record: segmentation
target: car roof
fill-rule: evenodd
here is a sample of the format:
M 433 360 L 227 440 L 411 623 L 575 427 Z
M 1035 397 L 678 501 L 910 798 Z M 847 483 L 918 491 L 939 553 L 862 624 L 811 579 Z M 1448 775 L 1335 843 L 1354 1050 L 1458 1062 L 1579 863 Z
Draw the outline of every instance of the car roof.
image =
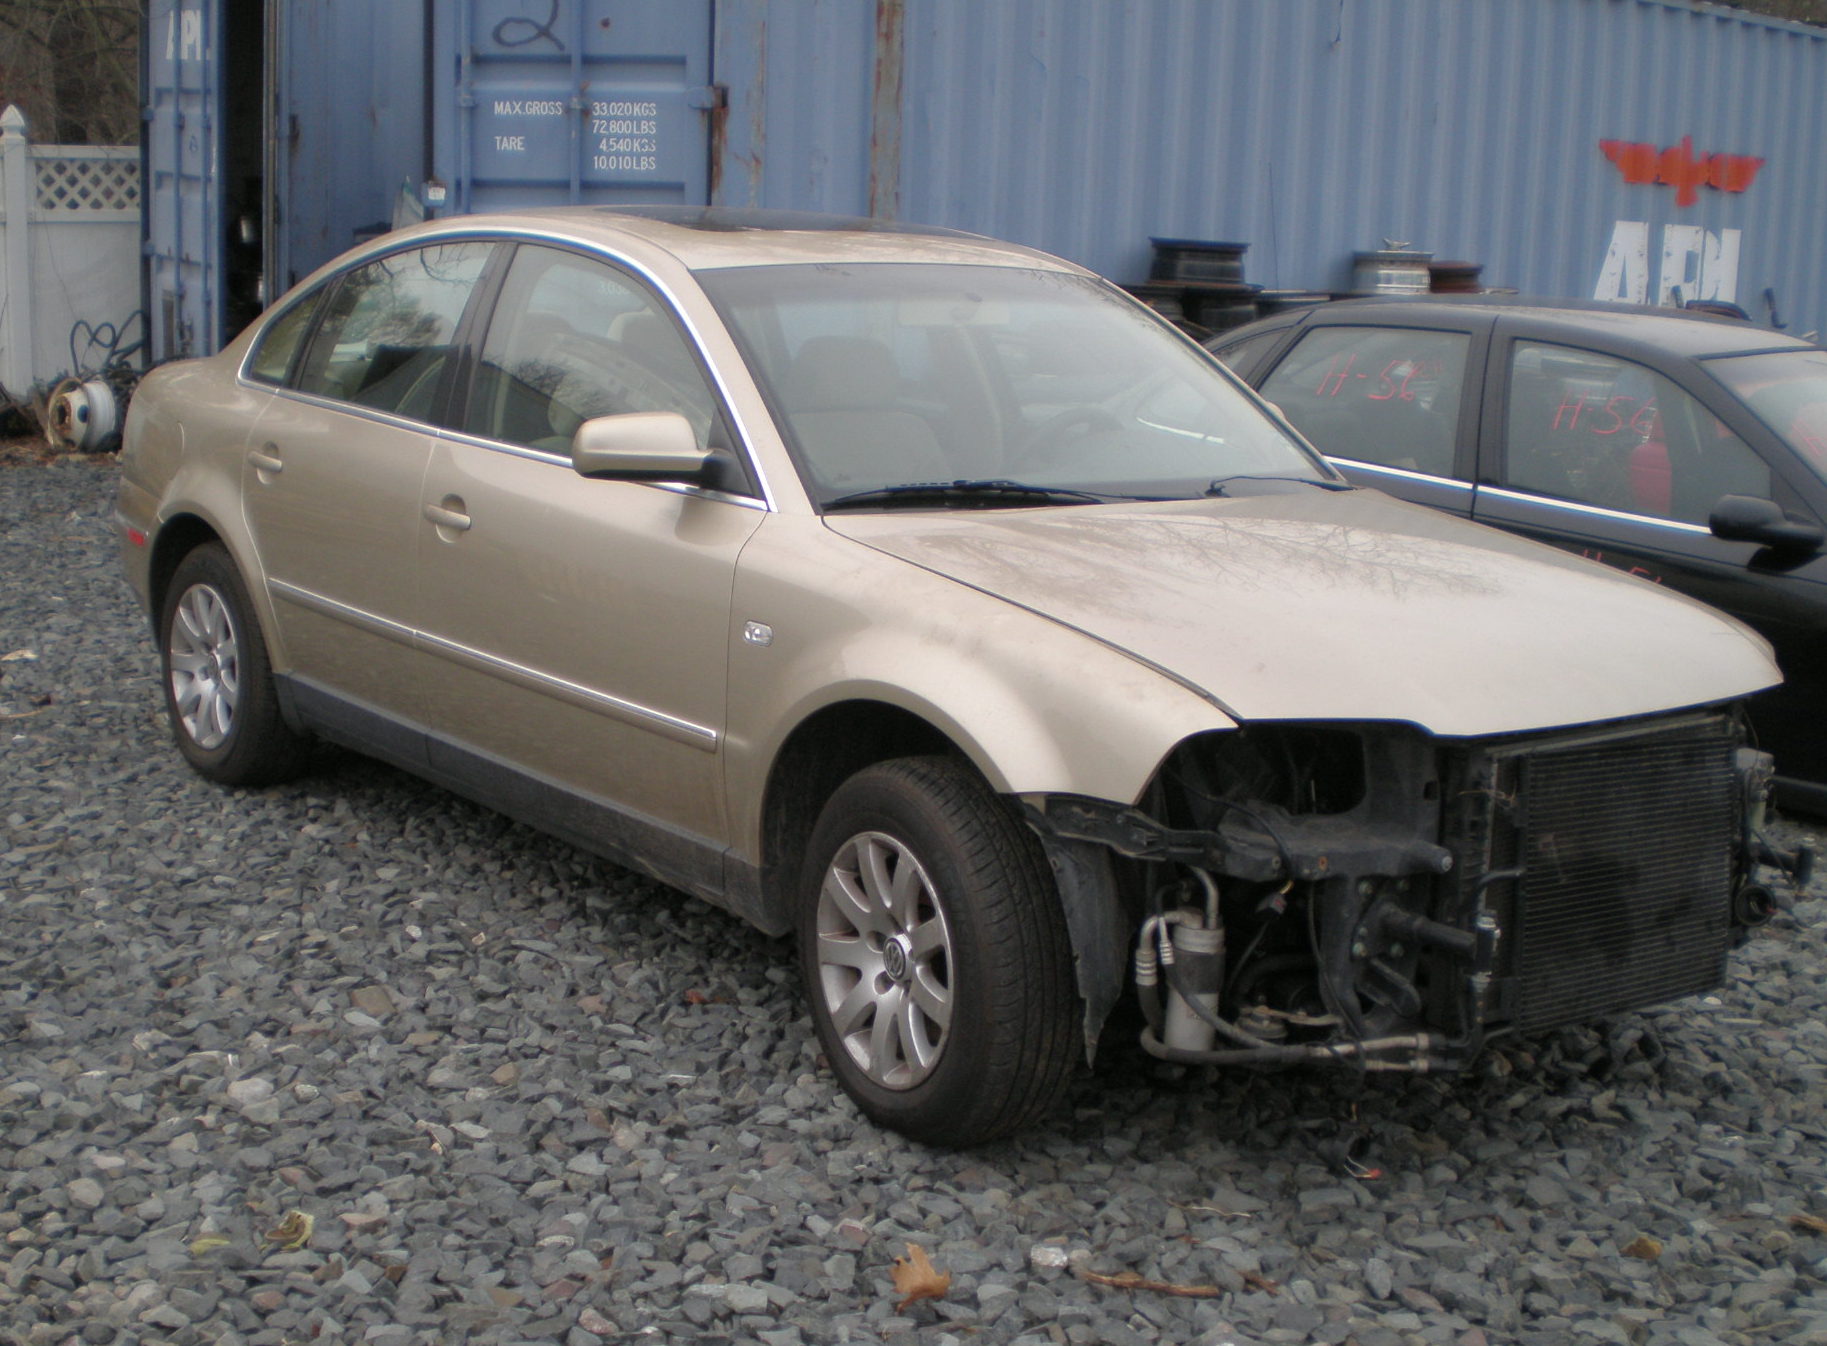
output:
M 1527 320 L 1537 331 L 1558 330 L 1570 337 L 1583 334 L 1656 347 L 1679 356 L 1700 357 L 1774 350 L 1817 349 L 1812 343 L 1739 320 L 1674 309 L 1587 300 L 1571 300 L 1509 295 L 1354 298 L 1316 306 L 1301 317 L 1304 326 L 1396 321 L 1409 325 L 1430 321 L 1461 322 L 1467 313 L 1488 317 L 1509 316 Z
M 423 232 L 449 233 L 530 232 L 613 248 L 632 240 L 663 250 L 694 271 L 770 265 L 908 262 L 1012 266 L 1082 273 L 1082 268 L 1039 251 L 960 231 L 895 221 L 789 211 L 678 206 L 568 206 L 450 217 Z

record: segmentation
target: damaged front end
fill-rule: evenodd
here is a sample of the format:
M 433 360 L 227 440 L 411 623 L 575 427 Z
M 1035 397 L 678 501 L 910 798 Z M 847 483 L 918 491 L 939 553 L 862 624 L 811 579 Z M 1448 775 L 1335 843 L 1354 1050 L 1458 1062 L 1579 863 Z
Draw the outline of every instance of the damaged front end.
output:
M 1634 1009 L 1719 986 L 1729 949 L 1776 909 L 1771 892 L 1754 880 L 1760 863 L 1806 863 L 1771 851 L 1758 834 L 1771 773 L 1768 755 L 1746 748 L 1740 720 L 1726 712 L 1701 712 L 1580 730 L 1448 742 L 1406 725 L 1257 724 L 1198 736 L 1176 747 L 1138 807 L 1062 795 L 1029 800 L 1029 818 L 1048 845 L 1077 948 L 1092 1037 L 1122 978 L 1098 944 L 1133 931 L 1133 985 L 1149 1024 L 1141 1037 L 1148 1052 L 1175 1063 L 1236 1065 L 1337 1062 L 1365 1070 L 1450 1071 L 1465 1067 L 1489 1039 Z M 1122 858 L 1099 871 L 1086 852 Z

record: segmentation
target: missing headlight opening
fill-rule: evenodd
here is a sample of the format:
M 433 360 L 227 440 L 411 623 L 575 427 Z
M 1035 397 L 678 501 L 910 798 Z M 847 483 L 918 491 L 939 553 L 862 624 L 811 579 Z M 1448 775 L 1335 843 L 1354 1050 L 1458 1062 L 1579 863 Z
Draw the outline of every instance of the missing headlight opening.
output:
M 1143 1048 L 1171 1063 L 1232 1065 L 1335 1063 L 1366 1071 L 1451 1071 L 1466 1067 L 1490 1039 L 1639 1008 L 1718 986 L 1729 949 L 1772 913 L 1776 900 L 1757 874 L 1759 864 L 1793 869 L 1806 858 L 1777 852 L 1760 835 L 1770 758 L 1744 746 L 1742 725 L 1729 713 L 1696 713 L 1583 730 L 1473 741 L 1439 740 L 1409 726 L 1261 724 L 1193 737 L 1177 747 L 1137 808 L 1076 797 L 1050 796 L 1030 810 L 1035 826 L 1055 842 L 1096 843 L 1111 852 L 1133 939 L 1130 975 L 1145 1018 Z

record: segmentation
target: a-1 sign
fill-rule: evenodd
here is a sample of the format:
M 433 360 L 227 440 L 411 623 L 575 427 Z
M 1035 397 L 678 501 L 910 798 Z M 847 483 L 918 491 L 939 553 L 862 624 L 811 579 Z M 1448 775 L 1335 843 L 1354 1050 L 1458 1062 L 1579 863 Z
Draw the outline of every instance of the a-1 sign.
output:
M 1741 230 L 1727 229 L 1714 232 L 1697 225 L 1670 224 L 1662 227 L 1660 260 L 1653 297 L 1650 286 L 1650 230 L 1647 222 L 1620 220 L 1615 222 L 1608 249 L 1592 296 L 1599 300 L 1677 306 L 1688 300 L 1700 299 L 1736 302 Z

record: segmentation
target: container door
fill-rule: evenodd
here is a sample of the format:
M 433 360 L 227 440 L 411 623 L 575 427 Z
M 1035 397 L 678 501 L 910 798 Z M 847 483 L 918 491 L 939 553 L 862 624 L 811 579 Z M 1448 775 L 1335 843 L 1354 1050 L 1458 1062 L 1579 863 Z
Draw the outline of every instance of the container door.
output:
M 437 175 L 450 189 L 445 212 L 458 213 L 564 203 L 709 203 L 710 118 L 720 101 L 709 82 L 713 0 L 461 0 L 435 9 L 437 74 L 434 91 Z
M 415 217 L 402 200 L 416 204 L 426 169 L 425 18 L 422 6 L 395 0 L 279 0 L 274 20 L 272 69 L 274 121 L 265 173 L 274 200 L 268 231 L 266 297 L 276 298 L 309 272 L 354 245 Z
M 221 21 L 221 0 L 150 0 L 143 40 L 145 118 L 143 131 L 146 189 L 144 220 L 148 313 L 153 361 L 213 353 L 221 341 L 221 243 L 217 226 L 221 217 L 220 94 L 216 53 Z

